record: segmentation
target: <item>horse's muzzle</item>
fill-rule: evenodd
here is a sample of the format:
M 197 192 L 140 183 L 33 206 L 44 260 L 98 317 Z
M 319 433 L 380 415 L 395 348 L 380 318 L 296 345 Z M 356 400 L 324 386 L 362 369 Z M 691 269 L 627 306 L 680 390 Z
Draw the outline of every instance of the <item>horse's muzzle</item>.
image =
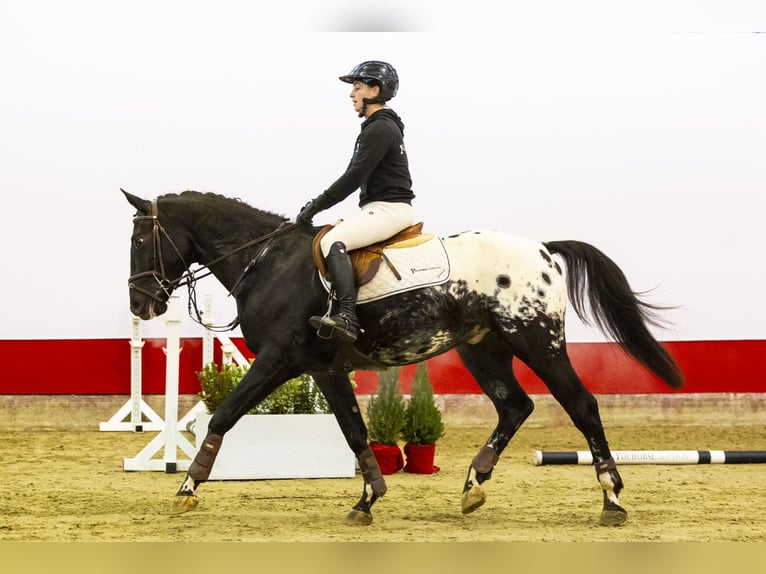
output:
M 130 309 L 132 314 L 143 320 L 149 320 L 165 313 L 167 309 L 167 303 L 156 297 L 149 297 L 142 293 L 131 290 L 130 297 Z

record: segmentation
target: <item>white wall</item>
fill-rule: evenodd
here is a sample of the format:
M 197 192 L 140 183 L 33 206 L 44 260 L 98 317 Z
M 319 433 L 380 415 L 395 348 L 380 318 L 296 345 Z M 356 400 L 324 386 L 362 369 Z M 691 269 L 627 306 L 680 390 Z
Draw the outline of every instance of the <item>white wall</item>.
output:
M 472 2 L 470 13 L 458 2 L 391 3 L 386 14 L 356 8 L 360 3 L 152 2 L 3 2 L 0 6 L 0 191 L 0 258 L 3 310 L 0 339 L 127 337 L 130 323 L 126 285 L 132 210 L 119 193 L 119 187 L 146 197 L 188 189 L 220 192 L 290 216 L 337 177 L 346 166 L 359 125 L 339 76 L 364 59 L 388 59 L 400 70 L 401 90 L 391 106 L 403 116 L 419 215 L 429 230 L 444 234 L 471 228 L 495 228 L 538 239 L 578 239 L 592 242 L 617 260 L 637 290 L 654 289 L 653 302 L 682 306 L 668 315 L 676 329 L 658 334 L 665 340 L 766 339 L 766 312 L 759 300 L 766 277 L 762 255 L 766 178 L 766 9 L 758 2 Z M 234 308 L 211 278 L 199 290 L 216 294 L 223 322 L 231 318 Z M 571 321 L 569 340 L 600 340 L 599 334 Z M 355 205 L 351 199 L 316 219 L 330 221 Z M 148 323 L 145 334 L 162 336 L 162 319 Z M 415 31 L 420 33 L 369 33 L 374 29 Z M 363 33 L 320 33 L 362 29 Z

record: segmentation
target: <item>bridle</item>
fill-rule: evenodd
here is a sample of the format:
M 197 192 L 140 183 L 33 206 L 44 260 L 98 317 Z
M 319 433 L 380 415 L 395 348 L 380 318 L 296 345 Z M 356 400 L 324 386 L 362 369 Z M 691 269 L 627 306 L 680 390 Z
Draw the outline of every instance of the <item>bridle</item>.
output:
M 161 235 L 164 235 L 188 271 L 188 266 L 185 262 L 177 247 L 158 219 L 156 199 L 151 204 L 151 215 L 136 215 L 133 221 L 151 220 L 153 224 L 152 233 L 152 250 L 153 266 L 152 270 L 140 272 L 128 278 L 128 285 L 129 289 L 146 295 L 158 302 L 165 303 L 173 290 L 180 284 L 184 274 L 173 280 L 168 279 L 165 268 L 162 247 Z M 158 288 L 154 293 L 138 286 L 134 282 L 145 277 L 151 277 L 156 281 Z M 163 300 L 159 293 L 164 293 L 167 297 Z
M 188 286 L 188 314 L 194 321 L 210 330 L 217 331 L 228 331 L 234 329 L 239 323 L 238 316 L 228 324 L 223 326 L 211 326 L 204 322 L 196 300 L 196 281 L 212 274 L 210 267 L 223 260 L 247 248 L 260 243 L 267 242 L 245 267 L 231 289 L 229 295 L 235 295 L 241 282 L 250 270 L 252 270 L 266 252 L 271 241 L 277 235 L 295 226 L 286 219 L 273 231 L 254 239 L 195 269 L 190 269 L 177 246 L 158 219 L 157 200 L 152 200 L 150 215 L 136 215 L 132 221 L 152 220 L 152 255 L 153 261 L 152 270 L 136 273 L 128 278 L 128 289 L 143 294 L 160 303 L 165 303 L 170 298 L 172 291 L 179 287 Z M 176 279 L 169 279 L 166 273 L 161 238 L 165 237 L 184 267 L 184 271 Z M 153 278 L 158 286 L 157 290 L 153 292 L 136 285 L 135 281 L 147 277 Z M 197 274 L 206 269 L 202 275 Z

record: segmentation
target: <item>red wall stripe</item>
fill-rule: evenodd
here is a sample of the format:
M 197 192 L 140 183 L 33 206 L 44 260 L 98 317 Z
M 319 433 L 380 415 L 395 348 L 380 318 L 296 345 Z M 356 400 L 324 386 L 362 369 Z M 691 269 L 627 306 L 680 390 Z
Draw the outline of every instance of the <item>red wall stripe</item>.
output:
M 568 347 L 570 356 L 586 387 L 596 394 L 620 394 L 684 392 L 689 393 L 729 392 L 734 393 L 766 392 L 766 340 L 668 342 L 664 345 L 676 359 L 686 375 L 687 384 L 676 392 L 648 373 L 612 343 L 570 343 Z M 128 339 L 59 339 L 53 340 L 0 340 L 0 394 L 130 394 L 131 351 Z M 471 394 L 481 392 L 473 378 L 463 366 L 456 352 L 452 351 L 428 361 L 429 374 L 435 393 Z M 145 339 L 142 355 L 142 386 L 144 394 L 163 394 L 165 375 L 164 339 Z M 180 361 L 180 394 L 198 393 L 199 386 L 195 373 L 201 368 L 202 342 L 200 338 L 182 338 Z M 541 381 L 522 364 L 517 362 L 515 372 L 523 387 L 531 394 L 548 392 Z M 377 386 L 377 372 L 356 372 L 357 394 L 373 394 Z M 401 379 L 403 391 L 408 393 L 417 366 L 411 365 L 403 368 Z M 240 338 L 232 340 L 248 358 L 252 358 Z M 220 349 L 216 349 L 215 360 L 220 363 Z

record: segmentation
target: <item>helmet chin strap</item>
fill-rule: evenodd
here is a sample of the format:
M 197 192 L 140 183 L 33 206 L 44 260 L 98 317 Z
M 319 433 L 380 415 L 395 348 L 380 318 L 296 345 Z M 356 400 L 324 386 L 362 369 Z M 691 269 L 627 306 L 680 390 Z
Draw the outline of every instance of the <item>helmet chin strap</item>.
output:
M 366 117 L 367 107 L 370 104 L 380 104 L 385 106 L 386 102 L 381 100 L 378 98 L 363 98 L 363 105 L 361 110 L 359 113 L 358 117 L 363 118 L 361 117 Z

